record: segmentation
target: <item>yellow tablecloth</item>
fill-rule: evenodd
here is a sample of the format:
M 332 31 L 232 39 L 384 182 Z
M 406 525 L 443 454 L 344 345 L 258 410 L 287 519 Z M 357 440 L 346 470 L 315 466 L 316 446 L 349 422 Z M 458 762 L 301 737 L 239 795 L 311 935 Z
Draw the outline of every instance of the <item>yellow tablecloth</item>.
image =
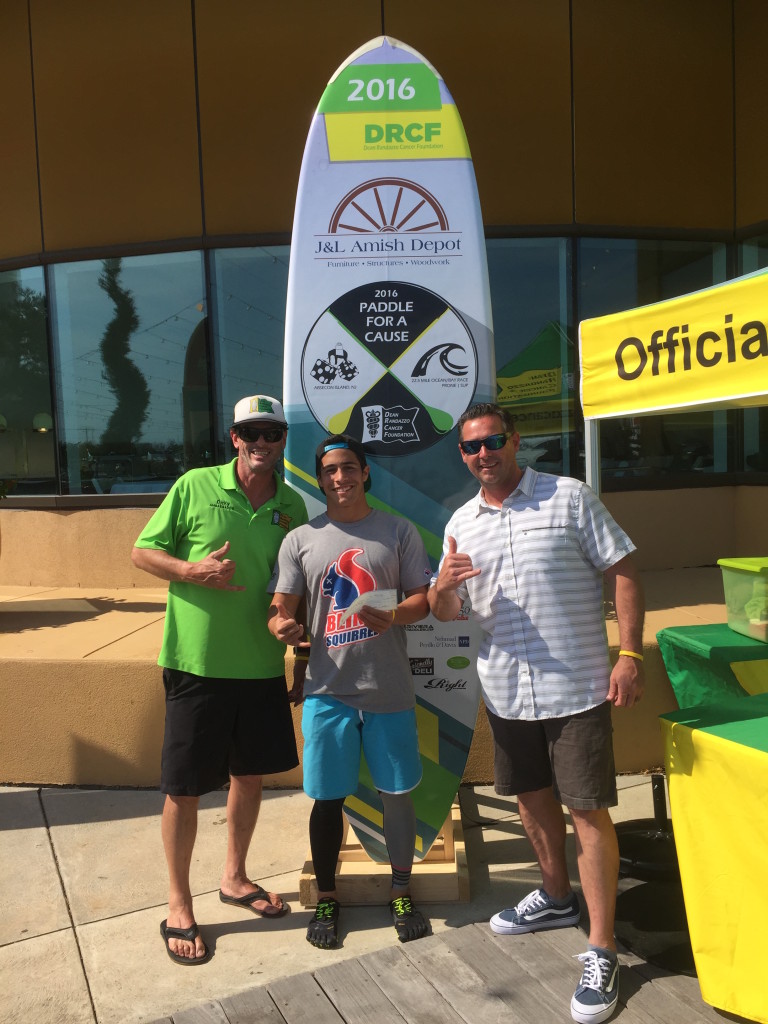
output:
M 768 693 L 680 710 L 661 716 L 672 818 L 692 948 L 702 996 L 711 1006 L 768 1024 L 768 972 L 766 968 L 766 932 L 768 928 Z

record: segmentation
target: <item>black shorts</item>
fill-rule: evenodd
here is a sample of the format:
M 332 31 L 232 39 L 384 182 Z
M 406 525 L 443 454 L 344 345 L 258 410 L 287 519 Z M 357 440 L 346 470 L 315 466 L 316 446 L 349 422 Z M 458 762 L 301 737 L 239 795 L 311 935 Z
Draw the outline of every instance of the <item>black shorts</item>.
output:
M 611 705 L 608 701 L 591 709 L 568 717 L 537 721 L 509 720 L 500 718 L 486 709 L 494 741 L 494 775 L 495 791 L 501 795 L 514 795 L 552 787 L 557 799 L 568 807 L 580 810 L 592 810 L 614 806 L 618 803 L 612 737 Z
M 197 796 L 218 789 L 228 782 L 229 776 L 274 774 L 291 770 L 299 763 L 285 676 L 262 679 L 228 679 L 206 678 L 165 667 L 163 674 L 166 704 L 165 732 L 162 753 L 160 792 L 177 796 Z

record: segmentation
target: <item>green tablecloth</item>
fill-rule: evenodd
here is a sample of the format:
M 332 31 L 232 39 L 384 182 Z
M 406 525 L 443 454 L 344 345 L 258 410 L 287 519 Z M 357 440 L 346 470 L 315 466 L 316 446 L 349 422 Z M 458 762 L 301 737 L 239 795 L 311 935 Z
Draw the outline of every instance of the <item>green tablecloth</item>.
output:
M 659 648 L 679 706 L 685 708 L 706 703 L 716 703 L 731 696 L 742 697 L 758 693 L 768 692 L 768 645 L 735 632 L 724 623 L 664 628 L 657 633 Z

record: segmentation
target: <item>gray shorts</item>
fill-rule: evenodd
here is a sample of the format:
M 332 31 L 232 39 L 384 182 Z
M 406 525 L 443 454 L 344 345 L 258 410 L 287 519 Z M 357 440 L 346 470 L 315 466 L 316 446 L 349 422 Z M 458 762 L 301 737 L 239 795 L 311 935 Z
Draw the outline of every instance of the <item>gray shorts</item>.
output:
M 494 775 L 495 791 L 501 795 L 515 795 L 552 787 L 557 799 L 567 807 L 579 810 L 592 810 L 614 806 L 618 803 L 612 737 L 611 704 L 607 701 L 595 708 L 567 717 L 537 721 L 509 720 L 500 718 L 486 709 L 494 741 Z

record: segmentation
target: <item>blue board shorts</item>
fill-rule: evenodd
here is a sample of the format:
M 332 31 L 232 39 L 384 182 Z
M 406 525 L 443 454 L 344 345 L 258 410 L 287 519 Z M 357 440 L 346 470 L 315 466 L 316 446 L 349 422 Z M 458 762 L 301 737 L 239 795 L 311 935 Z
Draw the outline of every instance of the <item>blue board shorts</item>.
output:
M 302 728 L 304 738 L 303 761 L 303 784 L 305 793 L 313 799 L 328 800 L 344 798 L 357 791 L 362 750 L 376 789 L 389 794 L 407 793 L 415 789 L 421 780 L 422 768 L 418 745 L 415 709 L 389 713 L 361 711 L 326 695 L 308 696 L 303 703 Z

